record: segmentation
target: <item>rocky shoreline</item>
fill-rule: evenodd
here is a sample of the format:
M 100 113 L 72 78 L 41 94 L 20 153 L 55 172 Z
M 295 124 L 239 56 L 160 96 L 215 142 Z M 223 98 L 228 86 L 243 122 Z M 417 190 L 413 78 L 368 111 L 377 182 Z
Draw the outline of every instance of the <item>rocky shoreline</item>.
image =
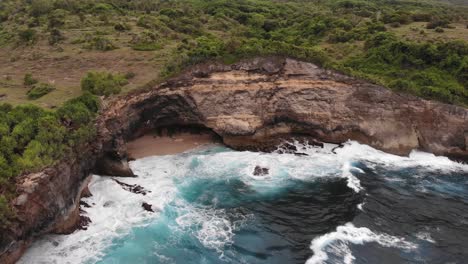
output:
M 215 63 L 196 65 L 177 77 L 146 91 L 141 91 L 114 99 L 105 106 L 96 122 L 97 138 L 83 149 L 78 157 L 70 157 L 43 171 L 22 177 L 18 180 L 17 189 L 18 196 L 12 201 L 18 220 L 10 229 L 3 232 L 0 241 L 0 263 L 14 263 L 34 238 L 49 232 L 61 233 L 70 232 L 79 225 L 79 199 L 86 188 L 86 179 L 92 171 L 106 175 L 135 176 L 128 165 L 128 156 L 126 142 L 156 129 L 168 127 L 208 130 L 219 136 L 226 145 L 236 149 L 270 151 L 285 139 L 299 137 L 315 142 L 341 143 L 351 139 L 393 154 L 406 155 L 414 148 L 462 161 L 468 162 L 468 109 L 396 93 L 377 85 L 345 76 L 339 73 L 322 69 L 313 64 L 283 58 L 271 57 L 247 60 L 231 65 Z

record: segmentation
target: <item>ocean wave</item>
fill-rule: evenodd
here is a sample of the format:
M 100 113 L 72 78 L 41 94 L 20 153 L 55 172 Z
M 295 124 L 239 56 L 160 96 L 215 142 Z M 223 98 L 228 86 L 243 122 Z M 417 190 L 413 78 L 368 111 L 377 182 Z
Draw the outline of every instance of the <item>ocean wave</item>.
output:
M 349 140 L 339 148 L 335 145 L 325 143 L 324 148 L 292 142 L 301 155 L 277 153 L 239 152 L 220 147 L 203 149 L 171 156 L 148 157 L 131 162 L 131 167 L 139 177 L 118 179 L 128 184 L 139 184 L 149 191 L 146 195 L 136 194 L 126 191 L 110 177 L 93 176 L 89 186 L 93 196 L 83 199 L 93 207 L 84 209 L 92 222 L 87 230 L 81 230 L 69 235 L 49 235 L 35 242 L 18 263 L 93 263 L 102 258 L 115 239 L 128 235 L 134 227 L 143 226 L 158 219 L 166 207 L 176 203 L 177 210 L 176 224 L 185 231 L 190 230 L 205 248 L 214 250 L 222 255 L 225 247 L 232 245 L 236 230 L 247 221 L 249 216 L 238 214 L 230 215 L 226 210 L 217 208 L 217 203 L 222 204 L 232 197 L 208 193 L 210 207 L 204 207 L 199 204 L 189 204 L 197 201 L 183 201 L 193 188 L 192 181 L 202 179 L 200 188 L 208 188 L 213 181 L 238 181 L 246 186 L 242 196 L 252 195 L 252 202 L 264 196 L 271 198 L 288 191 L 291 185 L 300 182 L 312 182 L 330 179 L 347 178 L 347 186 L 355 192 L 365 192 L 358 176 L 365 172 L 356 165 L 364 160 L 367 166 L 381 166 L 398 169 L 416 167 L 426 170 L 431 170 L 451 172 L 458 171 L 468 171 L 468 166 L 454 162 L 445 157 L 438 157 L 431 154 L 415 151 L 406 157 L 392 155 Z M 359 243 L 376 242 L 381 245 L 411 249 L 414 245 L 400 238 L 375 233 L 364 227 L 357 228 L 349 224 L 338 227 L 337 231 L 315 239 L 312 243 L 313 256 L 307 263 L 318 263 L 327 259 L 330 250 L 335 250 L 345 263 L 354 259 L 349 248 L 349 243 Z M 268 168 L 268 175 L 261 176 L 253 174 L 256 166 Z M 147 212 L 140 205 L 144 202 L 151 203 L 156 213 Z M 421 239 L 431 240 L 428 236 L 420 234 Z M 407 177 L 419 177 L 416 173 Z M 358 209 L 362 210 L 363 204 L 359 204 Z
M 319 264 L 326 263 L 332 253 L 335 258 L 341 259 L 341 263 L 352 263 L 355 259 L 349 247 L 349 244 L 361 244 L 373 242 L 385 247 L 391 247 L 406 250 L 413 250 L 417 248 L 416 244 L 409 242 L 402 238 L 381 233 L 373 233 L 370 229 L 363 227 L 355 227 L 352 223 L 348 223 L 342 226 L 338 226 L 335 232 L 328 233 L 313 240 L 310 247 L 313 252 L 313 256 L 307 260 L 306 264 Z

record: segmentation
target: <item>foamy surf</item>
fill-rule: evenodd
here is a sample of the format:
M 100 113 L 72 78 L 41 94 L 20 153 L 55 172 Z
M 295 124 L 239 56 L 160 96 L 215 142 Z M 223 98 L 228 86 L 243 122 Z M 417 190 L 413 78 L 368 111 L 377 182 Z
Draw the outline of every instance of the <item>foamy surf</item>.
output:
M 323 148 L 292 142 L 300 155 L 279 153 L 239 152 L 215 145 L 176 155 L 147 157 L 130 163 L 138 178 L 119 178 L 123 183 L 140 185 L 148 191 L 146 195 L 132 193 L 124 189 L 110 177 L 93 176 L 89 187 L 93 196 L 83 200 L 92 207 L 84 209 L 92 222 L 86 230 L 77 231 L 70 235 L 49 235 L 34 243 L 18 263 L 128 263 L 137 258 L 143 263 L 229 263 L 235 260 L 240 263 L 285 263 L 289 261 L 298 262 L 286 246 L 293 241 L 305 248 L 298 258 L 309 263 L 318 263 L 330 261 L 330 255 L 344 263 L 352 263 L 357 261 L 349 245 L 356 244 L 376 243 L 382 246 L 411 251 L 418 247 L 415 241 L 362 227 L 358 228 L 351 224 L 343 225 L 345 218 L 348 223 L 357 214 L 366 214 L 368 205 L 373 210 L 373 199 L 366 199 L 364 203 L 362 194 L 368 195 L 361 175 L 367 175 L 369 170 L 403 171 L 411 169 L 411 173 L 396 177 L 380 176 L 386 173 L 367 176 L 367 180 L 383 179 L 385 184 L 397 184 L 396 188 L 407 188 L 407 179 L 415 179 L 415 186 L 420 189 L 428 189 L 430 195 L 449 194 L 454 191 L 463 194 L 466 183 L 458 181 L 443 183 L 443 191 L 437 179 L 454 178 L 436 175 L 468 172 L 468 166 L 451 161 L 444 157 L 414 151 L 407 157 L 394 156 L 351 141 L 340 147 L 326 143 Z M 310 222 L 310 231 L 303 231 L 298 237 L 288 238 L 284 230 L 296 220 L 295 227 L 290 229 L 293 234 L 311 220 L 320 222 Z M 431 232 L 417 233 L 412 236 L 422 241 L 436 241 Z M 253 172 L 257 166 L 268 169 L 267 175 L 257 175 Z M 262 226 L 266 219 L 279 230 L 270 230 Z M 142 206 L 143 202 L 151 204 L 155 213 L 145 211 Z M 274 258 L 269 257 L 269 248 L 274 248 Z M 333 225 L 334 232 L 329 233 L 328 225 Z M 426 176 L 427 171 L 431 172 L 431 182 Z M 313 255 L 308 247 L 311 240 Z M 418 181 L 420 177 L 426 177 L 424 181 Z
M 417 248 L 416 244 L 407 241 L 403 238 L 380 233 L 373 233 L 370 229 L 363 227 L 357 228 L 351 222 L 344 225 L 337 227 L 336 231 L 324 235 L 314 239 L 311 244 L 310 248 L 314 253 L 312 257 L 307 260 L 306 264 L 317 264 L 328 263 L 330 256 L 328 255 L 333 254 L 335 258 L 333 263 L 337 263 L 340 259 L 342 263 L 352 263 L 355 259 L 349 247 L 349 244 L 361 244 L 372 242 L 378 243 L 380 246 L 397 248 L 405 250 L 413 250 Z

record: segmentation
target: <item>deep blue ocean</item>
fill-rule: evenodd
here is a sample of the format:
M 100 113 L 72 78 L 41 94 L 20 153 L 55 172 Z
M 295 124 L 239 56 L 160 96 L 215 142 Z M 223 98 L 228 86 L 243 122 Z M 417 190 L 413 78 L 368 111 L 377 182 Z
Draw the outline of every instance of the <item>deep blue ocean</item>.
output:
M 176 155 L 147 157 L 130 163 L 138 178 L 115 178 L 127 184 L 141 186 L 146 191 L 145 195 L 128 191 L 110 177 L 93 176 L 90 187 L 93 196 L 82 200 L 90 206 L 82 213 L 92 220 L 87 230 L 79 230 L 69 235 L 49 235 L 34 243 L 19 263 L 167 263 L 199 264 L 230 263 L 309 263 L 466 263 L 468 256 L 468 166 L 426 153 L 414 151 L 409 157 L 391 155 L 354 142 L 349 142 L 339 149 L 329 144 L 322 148 L 295 143 L 297 154 L 246 152 L 240 152 L 218 145 L 208 146 Z M 266 175 L 254 175 L 255 167 L 266 168 Z M 150 204 L 154 212 L 143 210 L 142 203 Z

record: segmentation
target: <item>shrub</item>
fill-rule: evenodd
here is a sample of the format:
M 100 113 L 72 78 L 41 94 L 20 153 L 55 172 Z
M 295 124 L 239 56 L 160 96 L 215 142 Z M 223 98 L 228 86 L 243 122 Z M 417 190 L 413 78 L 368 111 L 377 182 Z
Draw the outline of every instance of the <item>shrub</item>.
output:
M 38 81 L 37 79 L 33 78 L 32 74 L 28 73 L 26 73 L 24 77 L 24 85 L 29 86 L 36 84 Z
M 50 31 L 49 40 L 48 38 L 49 45 L 54 45 L 64 40 L 65 40 L 65 38 L 61 32 L 60 30 L 54 28 Z
M 108 13 L 112 11 L 114 9 L 112 5 L 104 3 L 97 3 L 92 9 L 91 11 L 96 14 L 99 14 Z
M 35 84 L 27 93 L 27 95 L 28 99 L 33 100 L 37 99 L 49 93 L 55 89 L 51 84 L 43 83 L 37 83 L 39 84 Z
M 136 35 L 132 38 L 131 43 L 133 44 L 132 47 L 135 50 L 146 51 L 150 51 L 159 49 L 162 47 L 158 42 L 157 44 L 158 39 L 158 35 L 150 31 L 146 30 L 144 31 L 138 35 Z
M 149 29 L 156 29 L 160 27 L 161 27 L 162 22 L 160 20 L 153 16 L 148 15 L 144 15 L 140 17 L 139 18 L 137 22 L 137 26 Z
M 36 30 L 28 28 L 28 29 L 21 30 L 18 32 L 19 40 L 24 43 L 27 44 L 33 44 L 37 39 L 37 34 Z
M 112 50 L 117 49 L 117 47 L 112 41 L 105 37 L 101 36 L 96 36 L 94 37 L 86 43 L 85 48 L 89 49 L 93 49 L 101 51 L 108 51 Z
M 125 79 L 129 80 L 134 78 L 136 75 L 134 72 L 127 72 L 124 77 L 125 77 Z
M 426 28 L 429 29 L 434 29 L 438 27 L 446 28 L 448 27 L 450 22 L 448 20 L 444 20 L 436 18 L 435 18 L 431 20 L 431 21 L 427 23 Z
M 8 202 L 5 196 L 4 195 L 0 195 L 0 228 L 5 228 L 9 222 L 9 218 L 12 217 L 13 213 L 8 204 Z
M 114 26 L 114 28 L 115 30 L 120 32 L 127 31 L 131 29 L 129 25 L 125 23 L 116 23 Z
M 63 26 L 65 23 L 65 17 L 67 16 L 67 12 L 64 10 L 59 9 L 52 11 L 48 16 L 48 25 L 49 29 Z
M 435 32 L 439 33 L 443 33 L 444 31 L 444 29 L 440 27 L 436 27 L 435 30 Z
M 31 3 L 30 8 L 30 12 L 32 16 L 37 17 L 47 14 L 53 9 L 53 1 L 45 0 L 32 0 Z
M 110 73 L 102 72 L 88 72 L 85 77 L 81 81 L 81 87 L 83 91 L 87 91 L 95 95 L 108 96 L 120 93 L 122 86 L 127 84 L 128 82 L 125 78 L 119 75 L 114 75 Z

